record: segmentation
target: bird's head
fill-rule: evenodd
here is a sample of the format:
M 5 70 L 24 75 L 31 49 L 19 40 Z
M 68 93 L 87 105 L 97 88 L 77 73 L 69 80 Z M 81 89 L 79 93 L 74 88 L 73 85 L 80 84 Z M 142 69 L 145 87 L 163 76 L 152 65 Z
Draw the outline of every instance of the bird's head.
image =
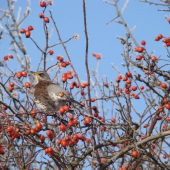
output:
M 34 74 L 36 81 L 36 83 L 38 83 L 42 81 L 51 81 L 49 76 L 46 72 L 42 71 L 36 72 L 31 71 L 32 74 Z

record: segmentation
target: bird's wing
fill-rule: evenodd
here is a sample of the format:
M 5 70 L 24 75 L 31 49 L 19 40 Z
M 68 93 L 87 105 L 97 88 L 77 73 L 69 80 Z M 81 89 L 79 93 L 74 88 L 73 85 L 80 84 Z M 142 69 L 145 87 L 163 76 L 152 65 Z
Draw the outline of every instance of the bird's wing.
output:
M 48 86 L 48 91 L 47 89 L 49 96 L 57 97 L 56 98 L 56 99 L 63 100 L 67 102 L 72 102 L 76 103 L 81 106 L 82 106 L 80 103 L 71 98 L 70 97 L 67 93 L 63 88 L 56 84 L 52 84 Z
M 55 95 L 57 99 L 60 99 L 63 100 L 61 99 L 65 100 L 69 98 L 69 96 L 65 90 L 63 88 L 56 84 L 50 84 L 47 88 L 48 95 L 51 96 L 55 97 Z

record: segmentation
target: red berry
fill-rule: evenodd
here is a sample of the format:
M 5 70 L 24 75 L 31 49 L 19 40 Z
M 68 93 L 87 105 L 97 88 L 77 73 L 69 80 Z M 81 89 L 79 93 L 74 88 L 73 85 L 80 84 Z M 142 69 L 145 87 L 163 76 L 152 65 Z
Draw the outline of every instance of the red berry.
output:
M 14 87 L 10 86 L 8 88 L 11 93 L 14 89 Z
M 146 124 L 145 123 L 144 128 L 146 128 L 150 125 Z
M 131 82 L 132 81 L 128 80 L 127 79 L 126 84 L 131 84 Z
M 159 41 L 161 39 L 157 36 L 155 39 L 155 41 Z
M 162 39 L 163 37 L 162 33 L 161 35 L 160 33 L 158 36 L 159 39 Z
M 37 113 L 36 114 L 36 110 L 32 110 L 31 113 L 31 117 L 35 117 Z
M 81 91 L 81 95 L 83 96 L 84 95 L 84 91 Z
M 107 161 L 104 157 L 103 159 L 102 157 L 101 162 L 106 163 Z
M 96 57 L 97 59 L 101 59 L 101 54 L 97 54 Z
M 127 75 L 128 77 L 132 77 L 132 73 L 130 72 L 128 72 Z
M 31 33 L 28 29 L 25 33 L 26 38 L 29 38 L 31 34 Z
M 64 62 L 62 62 L 61 65 L 62 67 L 66 67 L 66 63 Z
M 170 42 L 167 42 L 166 45 L 168 48 L 170 46 Z
M 82 140 L 83 139 L 83 135 L 81 134 L 79 134 L 77 135 L 79 140 Z
M 22 77 L 22 73 L 20 72 L 17 73 L 17 78 L 21 78 Z
M 89 117 L 86 116 L 84 120 L 87 124 L 91 122 L 89 121 L 91 121 Z
M 44 21 L 45 23 L 49 23 L 49 18 L 48 17 L 44 17 Z
M 70 110 L 69 109 L 69 106 L 65 105 L 64 107 L 63 105 L 63 109 L 66 111 Z
M 151 59 L 153 61 L 157 61 L 157 57 L 156 56 L 152 56 Z
M 143 84 L 141 87 L 140 85 L 140 89 L 143 90 L 144 88 Z
M 59 139 L 57 142 L 58 146 L 59 145 L 61 144 L 61 140 Z
M 124 75 L 123 81 L 127 81 L 129 79 L 125 76 Z
M 14 82 L 10 82 L 10 86 L 13 87 L 14 87 L 15 83 L 14 85 Z
M 28 82 L 26 82 L 25 85 L 26 88 L 30 88 L 30 83 Z
M 66 82 L 67 81 L 67 77 L 62 77 L 62 82 Z
M 78 123 L 77 119 L 73 119 L 72 122 L 74 125 Z
M 94 117 L 98 117 L 98 113 L 94 113 Z
M 137 89 L 136 85 L 135 87 L 134 85 L 132 88 L 133 91 L 136 91 Z
M 120 81 L 119 77 L 118 79 L 117 77 L 116 82 L 119 83 Z
M 27 72 L 23 71 L 22 74 L 23 77 L 27 77 Z
M 41 135 L 40 138 L 41 142 L 44 142 L 45 140 L 45 139 L 44 135 Z
M 60 110 L 59 110 L 62 115 L 63 113 L 64 115 L 65 111 L 64 107 L 61 107 Z
M 61 124 L 60 127 L 61 130 L 64 131 L 66 130 L 66 128 L 64 124 Z
M 35 29 L 31 26 L 28 26 L 28 30 L 31 31 Z
M 41 2 L 40 0 L 40 6 L 42 7 L 46 7 L 46 2 L 42 0 Z
M 50 130 L 49 129 L 46 133 L 47 136 L 49 136 L 53 134 L 54 133 Z
M 67 146 L 67 144 L 66 140 L 62 140 L 61 143 L 62 146 L 65 147 Z
M 53 55 L 54 51 L 52 50 L 50 50 L 49 53 L 51 55 Z
M 12 126 L 8 126 L 7 128 L 7 132 L 9 132 L 13 131 L 14 128 Z
M 91 102 L 95 102 L 95 99 L 93 98 L 91 98 Z
M 111 118 L 111 120 L 114 124 L 115 123 L 115 119 L 113 118 Z
M 25 29 L 21 29 L 20 32 L 22 34 L 23 34 L 27 31 Z
M 10 59 L 13 59 L 13 55 L 11 53 L 9 56 Z
M 7 55 L 5 56 L 4 57 L 5 62 L 7 59 L 8 61 L 8 56 Z
M 107 129 L 103 126 L 102 126 L 99 128 L 103 131 L 105 131 Z
M 69 115 L 69 119 L 72 120 L 74 119 L 74 116 L 73 115 Z
M 166 109 L 170 109 L 170 104 L 168 103 L 166 103 L 165 106 Z
M 138 156 L 138 152 L 135 150 L 132 151 L 132 156 L 136 158 Z
M 71 121 L 69 122 L 68 123 L 68 127 L 72 127 L 73 126 L 73 122 Z
M 161 86 L 162 88 L 166 88 L 168 86 L 164 83 L 162 83 Z
M 39 19 L 40 17 L 41 19 L 44 18 L 44 14 L 42 13 L 40 13 L 39 15 Z
M 163 158 L 166 159 L 168 157 L 165 155 L 163 155 Z
M 136 58 L 136 60 L 141 60 L 143 57 L 144 56 L 138 55 Z
M 170 23 L 170 18 L 168 18 L 168 22 Z
M 73 77 L 71 74 L 67 74 L 67 78 L 70 79 L 74 78 Z
M 92 54 L 94 58 L 95 57 L 98 55 L 95 53 Z
M 141 42 L 142 45 L 145 45 L 146 43 L 143 39 Z
M 164 103 L 167 103 L 168 101 L 167 97 L 166 99 L 165 97 L 163 100 Z
M 137 95 L 135 95 L 135 99 L 139 99 L 139 96 Z

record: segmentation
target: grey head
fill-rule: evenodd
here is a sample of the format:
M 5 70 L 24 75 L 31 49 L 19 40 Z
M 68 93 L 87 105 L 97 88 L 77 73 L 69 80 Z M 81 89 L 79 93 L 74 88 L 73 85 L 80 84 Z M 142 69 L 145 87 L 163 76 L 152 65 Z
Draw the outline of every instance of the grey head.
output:
M 34 74 L 36 81 L 37 85 L 39 82 L 46 81 L 51 81 L 51 80 L 49 76 L 45 71 L 41 71 L 35 72 L 31 71 L 32 74 Z

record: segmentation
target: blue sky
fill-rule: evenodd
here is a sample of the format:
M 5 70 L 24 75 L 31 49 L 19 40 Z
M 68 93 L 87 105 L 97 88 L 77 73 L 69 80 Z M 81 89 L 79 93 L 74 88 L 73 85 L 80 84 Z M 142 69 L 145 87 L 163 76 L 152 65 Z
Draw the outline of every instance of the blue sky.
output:
M 89 66 L 90 70 L 94 69 L 96 61 L 96 59 L 92 57 L 92 52 L 101 53 L 102 55 L 102 59 L 99 68 L 99 77 L 106 74 L 112 80 L 116 78 L 116 72 L 111 68 L 110 63 L 113 63 L 117 66 L 124 72 L 120 64 L 122 61 L 121 52 L 122 54 L 122 47 L 120 43 L 116 38 L 116 36 L 120 36 L 125 37 L 126 32 L 123 26 L 113 22 L 108 25 L 105 24 L 116 16 L 114 7 L 99 0 L 95 0 L 93 1 L 87 0 L 87 21 L 89 40 Z M 53 2 L 56 5 L 48 7 L 45 14 L 49 17 L 49 9 L 52 11 L 63 41 L 68 39 L 76 33 L 80 35 L 79 41 L 73 40 L 66 45 L 74 65 L 80 76 L 80 79 L 86 79 L 84 62 L 85 50 L 85 42 L 83 20 L 82 0 L 58 0 Z M 167 51 L 162 46 L 160 42 L 155 42 L 154 39 L 159 33 L 168 36 L 169 25 L 164 17 L 166 13 L 164 12 L 157 12 L 157 7 L 152 5 L 152 7 L 145 3 L 141 3 L 135 0 L 130 0 L 125 9 L 123 15 L 130 28 L 137 27 L 133 32 L 134 37 L 139 44 L 142 39 L 145 39 L 147 43 L 147 47 L 148 51 L 155 50 L 155 55 L 160 55 Z M 31 1 L 31 12 L 30 14 L 20 28 L 27 28 L 27 26 L 32 25 L 36 29 L 32 32 L 32 36 L 42 49 L 44 49 L 45 42 L 42 24 L 42 20 L 38 16 L 42 9 L 39 5 L 39 1 Z M 35 46 L 30 39 L 26 39 L 24 35 L 22 35 L 24 44 L 32 61 L 33 70 L 35 70 L 41 55 L 41 53 Z M 1 59 L 6 54 L 10 54 L 7 36 L 6 36 L 1 42 Z M 53 34 L 49 44 L 53 44 L 59 41 L 51 20 L 50 19 L 49 30 L 53 28 Z M 66 58 L 66 56 L 61 46 L 57 46 L 53 48 L 54 52 L 53 59 L 59 54 Z M 15 14 L 19 6 L 22 8 L 21 15 L 26 7 L 26 0 L 24 1 L 18 0 L 15 4 Z M 0 5 L 2 9 L 6 9 L 6 3 L 1 1 Z M 120 3 L 119 8 L 124 4 Z

